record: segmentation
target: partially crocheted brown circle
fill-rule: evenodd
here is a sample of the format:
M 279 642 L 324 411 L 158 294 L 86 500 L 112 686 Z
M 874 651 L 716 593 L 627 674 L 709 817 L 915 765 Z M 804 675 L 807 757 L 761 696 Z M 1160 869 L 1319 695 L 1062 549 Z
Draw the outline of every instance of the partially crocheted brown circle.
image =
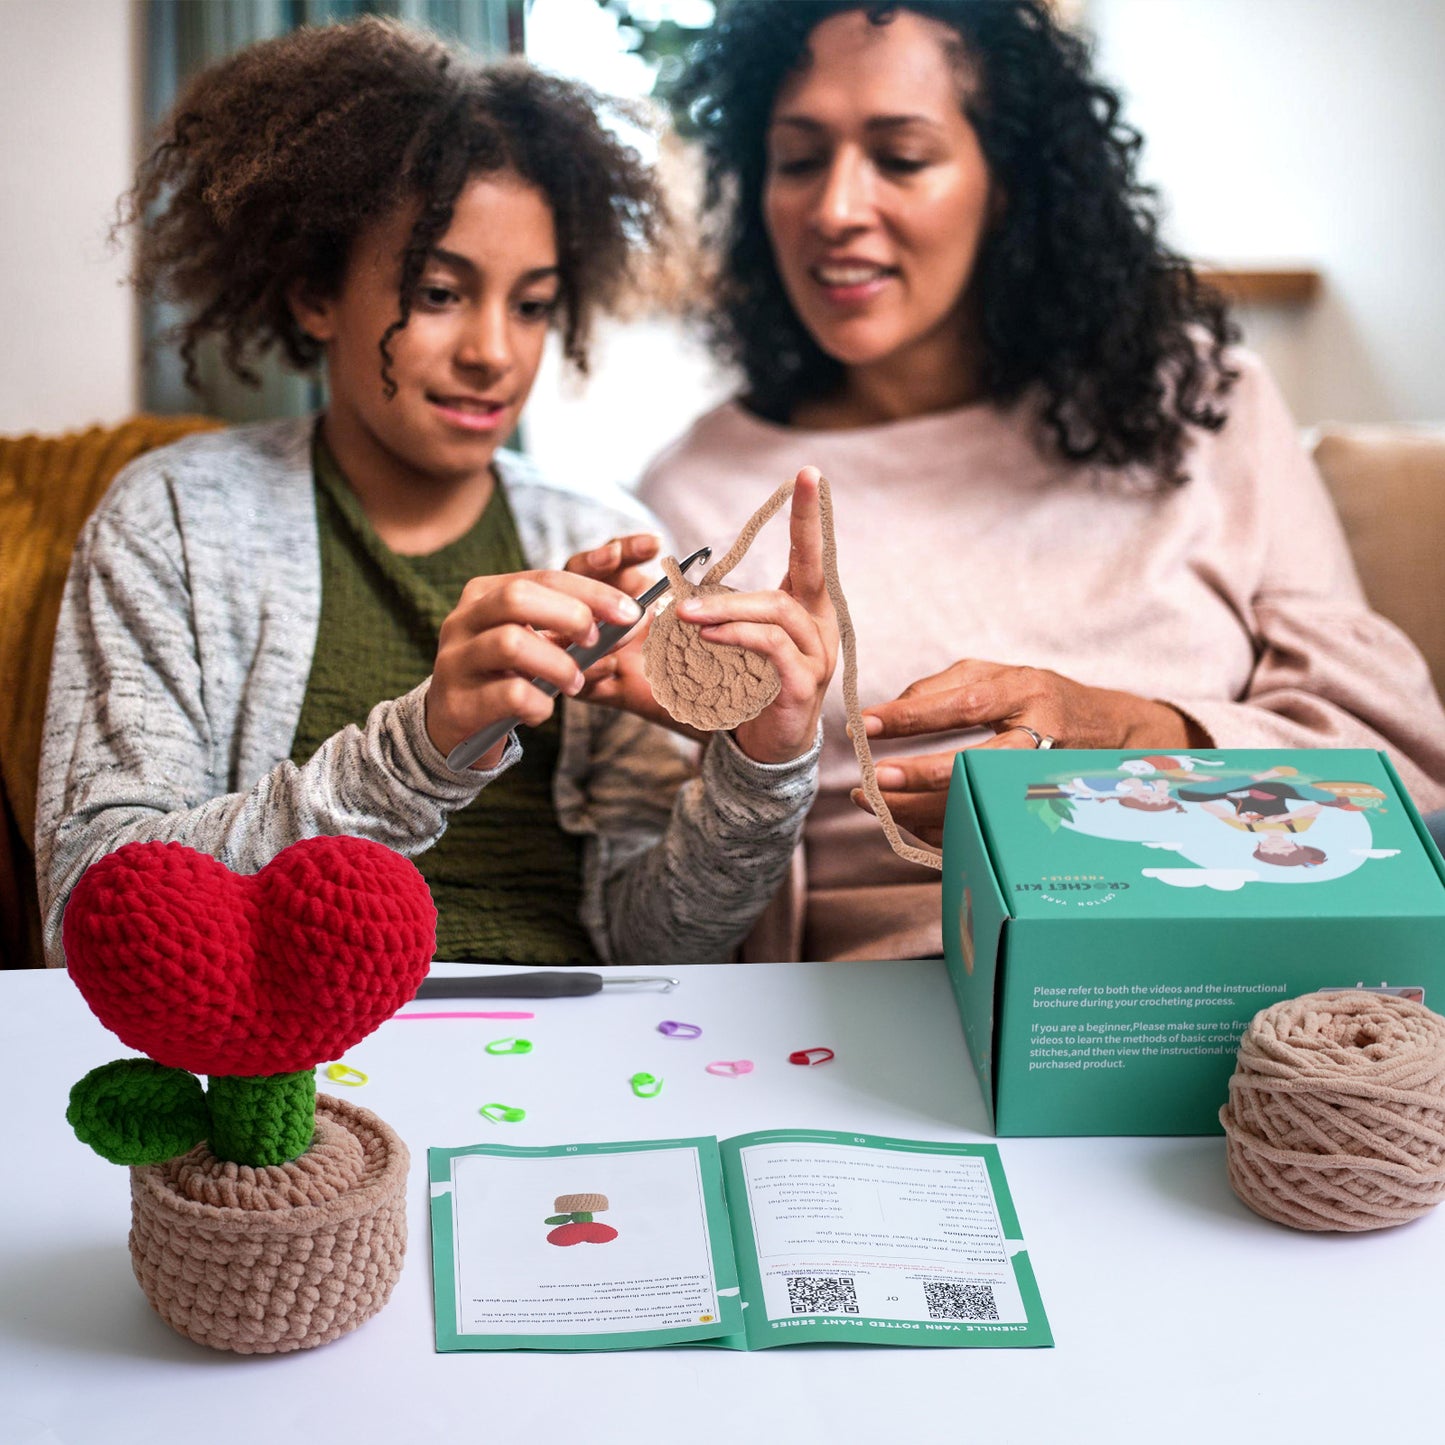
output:
M 1307 1231 L 1363 1231 L 1405 1223 L 1427 1212 L 1445 1197 L 1445 1020 L 1420 1004 L 1392 996 L 1350 991 L 1312 994 L 1272 1006 L 1256 1015 L 1242 1041 L 1227 1103 L 1221 1110 L 1230 1183 L 1243 1201 L 1262 1216 Z
M 680 622 L 671 606 L 657 614 L 644 645 L 644 665 L 655 696 L 675 719 L 707 731 L 731 729 L 759 715 L 779 695 L 781 679 L 771 661 L 737 646 L 704 641 L 697 626 Z M 734 590 L 718 586 L 689 589 L 689 595 L 705 595 Z
M 324 1344 L 359 1325 L 383 1308 L 399 1275 L 406 1247 L 405 1193 L 409 1156 L 403 1140 L 380 1118 L 352 1103 L 320 1095 L 313 1144 L 303 1156 L 284 1165 L 255 1168 L 217 1159 L 205 1144 L 165 1164 L 132 1168 L 131 1256 L 136 1278 L 155 1309 L 175 1330 L 210 1348 L 243 1353 L 287 1352 Z

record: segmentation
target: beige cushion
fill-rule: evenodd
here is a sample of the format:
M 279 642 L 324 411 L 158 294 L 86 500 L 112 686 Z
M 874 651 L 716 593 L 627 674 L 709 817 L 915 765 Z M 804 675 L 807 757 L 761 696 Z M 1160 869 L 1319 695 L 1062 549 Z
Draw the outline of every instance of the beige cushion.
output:
M 1323 428 L 1313 454 L 1340 514 L 1367 596 L 1375 609 L 1402 628 L 1420 648 L 1431 667 L 1437 689 L 1445 694 L 1445 430 L 1358 426 Z

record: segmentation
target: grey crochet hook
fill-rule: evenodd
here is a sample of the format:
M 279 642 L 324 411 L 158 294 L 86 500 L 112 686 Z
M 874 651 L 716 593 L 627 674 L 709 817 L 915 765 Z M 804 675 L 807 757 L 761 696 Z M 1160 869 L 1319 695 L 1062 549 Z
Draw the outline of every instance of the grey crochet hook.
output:
M 542 998 L 591 995 L 612 987 L 656 988 L 663 992 L 669 992 L 680 983 L 676 978 L 661 976 L 606 975 L 596 972 L 568 969 L 471 977 L 441 976 L 425 978 L 418 988 L 415 998 Z
M 516 716 L 499 720 L 469 736 L 450 751 L 446 760 L 449 767 L 456 771 L 466 770 L 521 722 Z M 628 624 L 606 623 L 599 625 L 597 641 L 587 648 L 576 642 L 566 649 L 567 655 L 573 659 L 580 670 L 584 670 L 605 655 L 641 623 Z M 664 577 L 634 600 L 644 614 L 650 605 L 664 595 L 671 585 L 668 578 Z M 696 564 L 709 561 L 712 548 L 702 547 L 679 564 L 679 571 L 685 573 Z M 556 696 L 560 689 L 552 683 L 534 678 L 531 684 L 548 696 Z

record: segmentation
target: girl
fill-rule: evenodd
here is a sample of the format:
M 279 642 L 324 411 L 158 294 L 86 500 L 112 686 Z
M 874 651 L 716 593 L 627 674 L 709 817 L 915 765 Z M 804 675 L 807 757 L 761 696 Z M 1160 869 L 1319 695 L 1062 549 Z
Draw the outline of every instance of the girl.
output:
M 197 343 L 214 335 L 240 375 L 251 351 L 275 345 L 299 368 L 325 363 L 330 399 L 323 417 L 214 432 L 143 457 L 121 475 L 78 542 L 58 630 L 42 760 L 37 856 L 49 962 L 61 964 L 60 923 L 67 895 L 89 862 L 132 839 L 177 840 L 252 873 L 297 837 L 357 833 L 415 857 L 439 904 L 439 956 L 549 963 L 724 960 L 782 877 L 815 787 L 819 714 L 837 645 L 823 582 L 815 486 L 805 477 L 791 516 L 796 560 L 782 588 L 741 595 L 713 611 L 705 635 L 766 654 L 784 679 L 778 699 L 748 726 L 711 742 L 693 779 L 676 738 L 633 717 L 554 702 L 531 678 L 575 697 L 584 680 L 564 648 L 594 639 L 598 622 L 636 622 L 639 567 L 658 551 L 648 515 L 618 494 L 598 500 L 541 480 L 501 444 L 516 425 L 553 323 L 572 362 L 585 367 L 589 318 L 620 291 L 636 245 L 655 239 L 661 217 L 650 176 L 599 123 L 588 93 L 514 63 L 479 69 L 430 39 L 384 21 L 368 20 L 257 44 L 197 78 L 139 173 L 129 215 L 141 227 L 137 280 L 189 307 L 181 352 L 193 372 Z M 447 768 L 448 750 L 484 725 L 514 715 L 526 723 L 464 774 Z

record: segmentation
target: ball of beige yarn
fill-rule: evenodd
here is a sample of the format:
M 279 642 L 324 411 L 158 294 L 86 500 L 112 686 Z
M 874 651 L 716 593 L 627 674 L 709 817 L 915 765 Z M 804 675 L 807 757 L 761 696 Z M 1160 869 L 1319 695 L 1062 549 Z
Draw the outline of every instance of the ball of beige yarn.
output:
M 1422 1005 L 1397 997 L 1357 991 L 1311 994 L 1271 1006 L 1257 1014 L 1242 1040 L 1226 1106 L 1221 1109 L 1230 1182 L 1241 1200 L 1264 1217 L 1307 1231 L 1365 1231 L 1408 1222 L 1431 1210 L 1445 1195 L 1445 1020 Z

